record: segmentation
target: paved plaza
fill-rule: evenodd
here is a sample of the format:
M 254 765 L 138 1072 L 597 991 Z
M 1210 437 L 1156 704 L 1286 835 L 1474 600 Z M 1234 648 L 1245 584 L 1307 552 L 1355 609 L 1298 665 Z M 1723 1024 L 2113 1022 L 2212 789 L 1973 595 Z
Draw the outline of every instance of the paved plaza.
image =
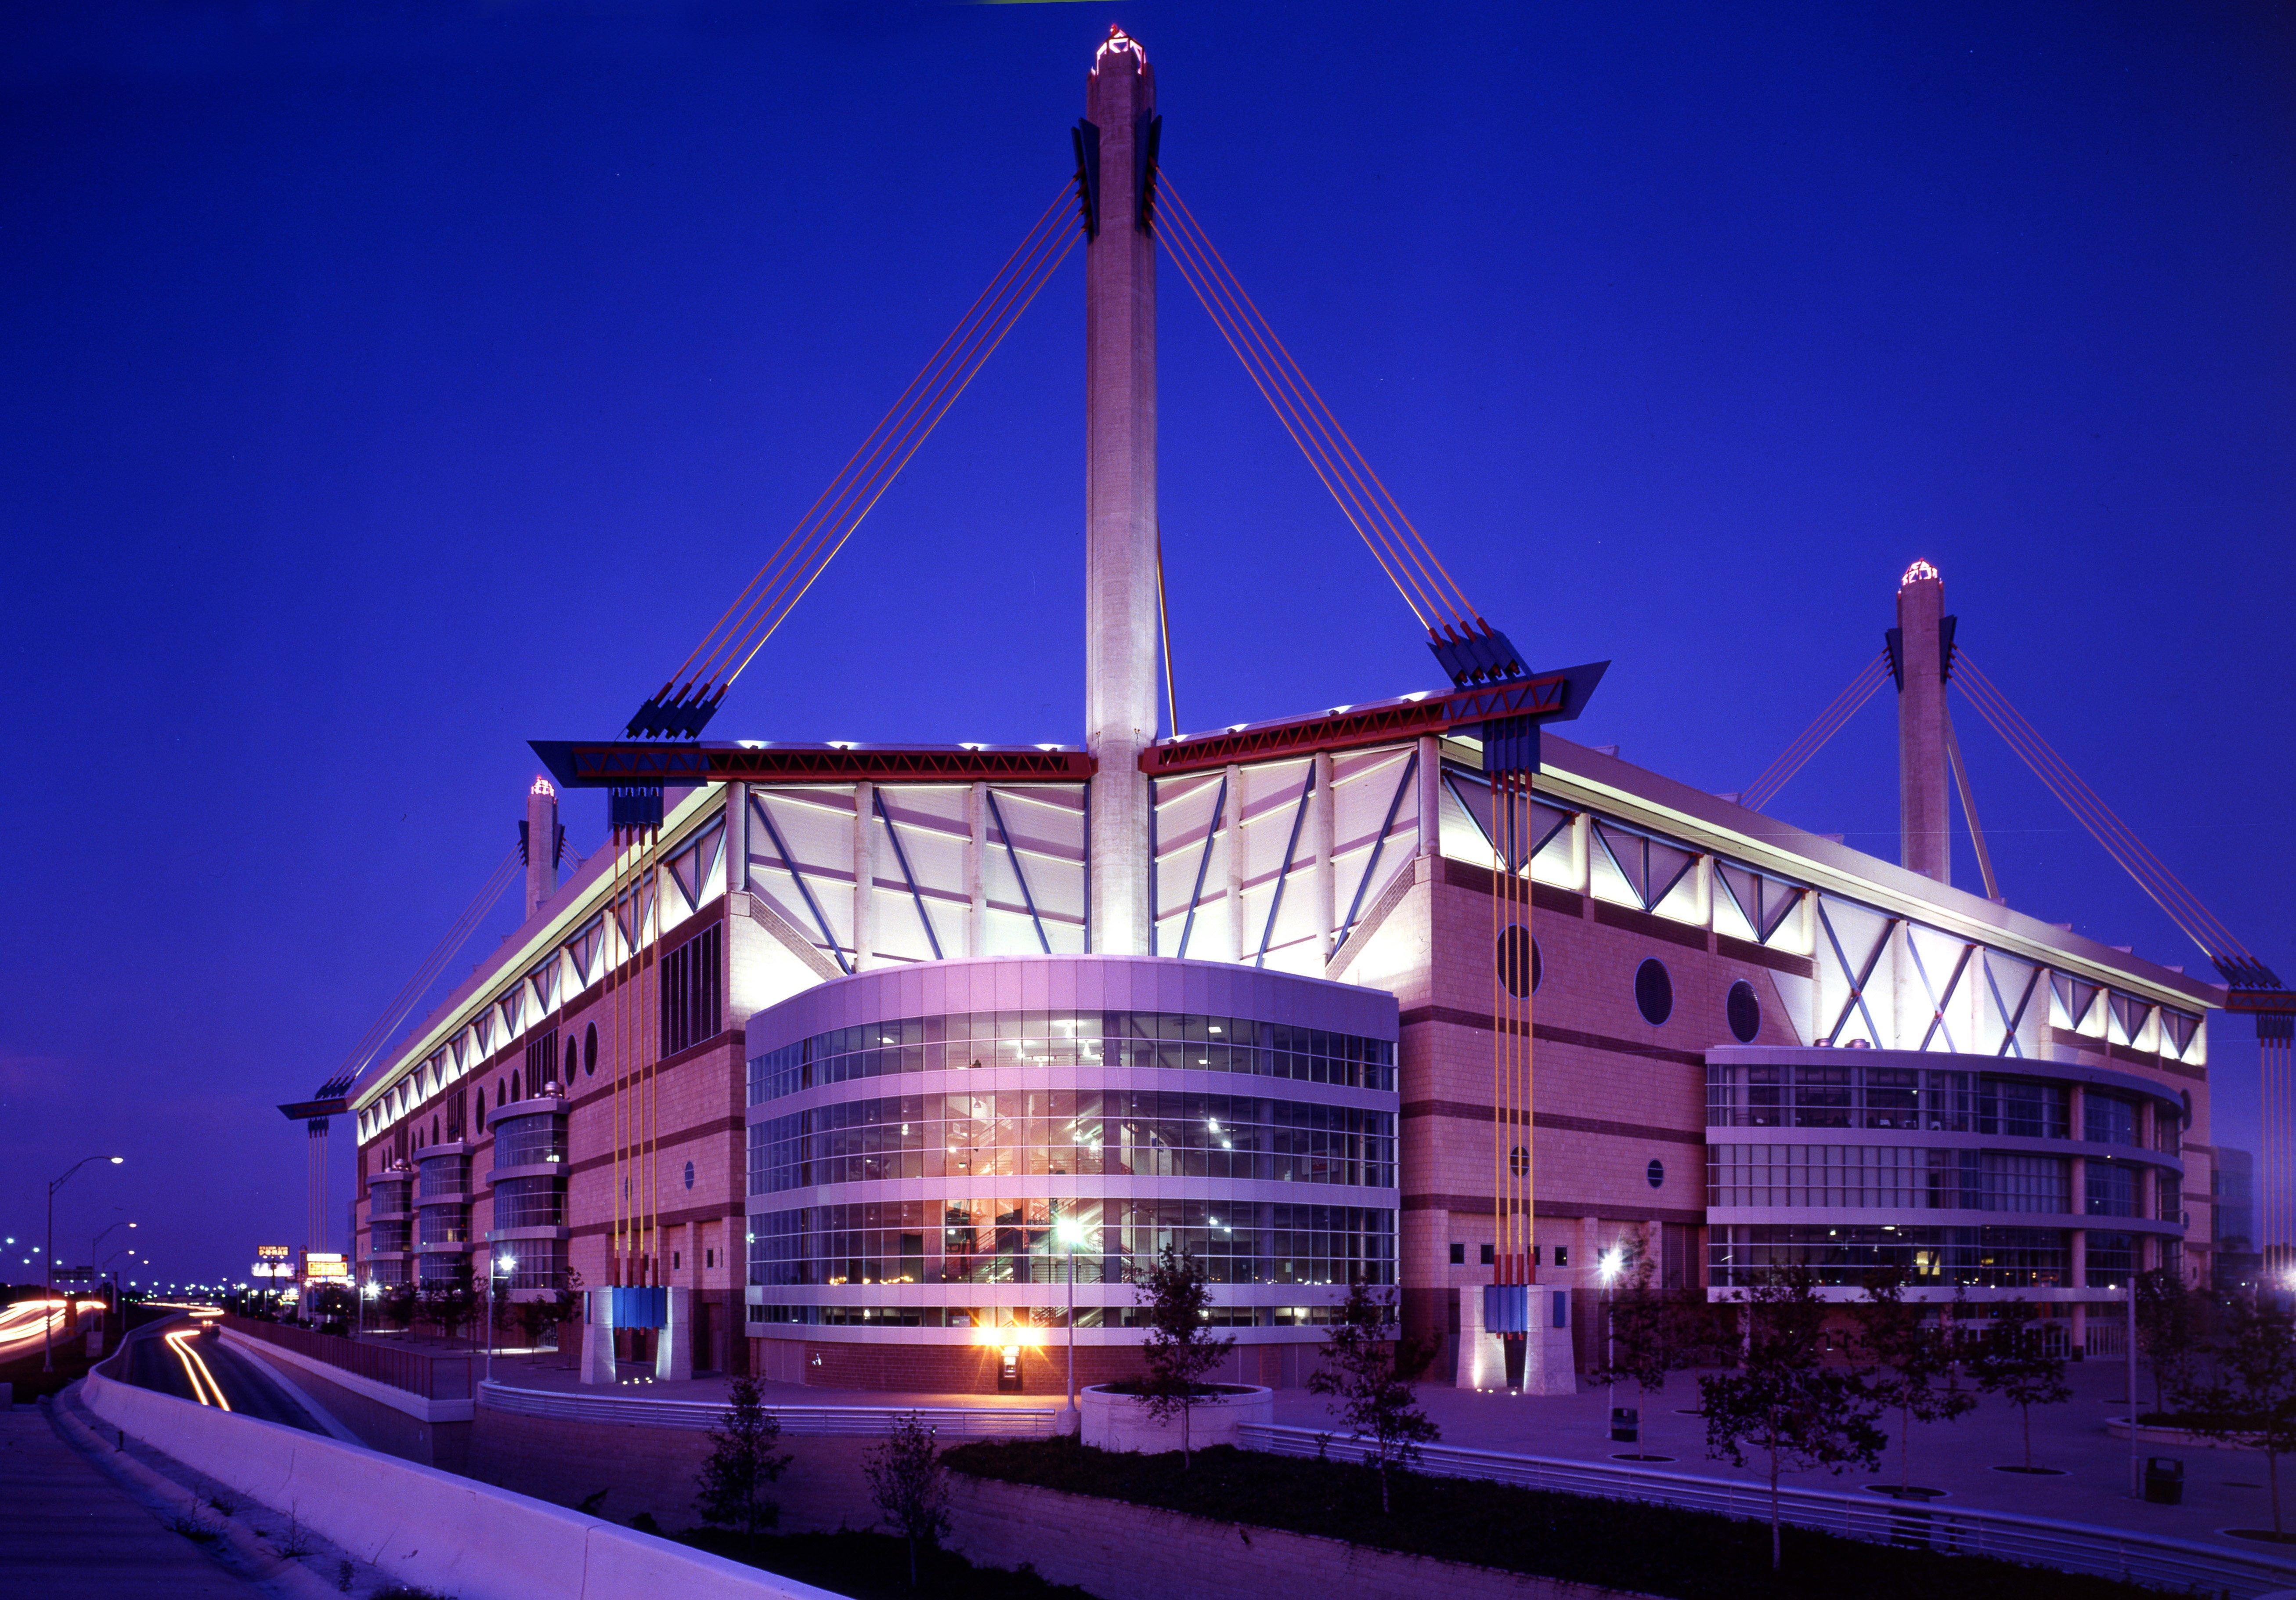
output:
M 1958 1422 L 1914 1426 L 1912 1483 L 1948 1491 L 1944 1503 L 2220 1544 L 2258 1554 L 2270 1546 L 2223 1537 L 2222 1529 L 2270 1527 L 2267 1462 L 2254 1452 L 2142 1440 L 2141 1454 L 2174 1456 L 2185 1464 L 2184 1504 L 2161 1506 L 2129 1497 L 2129 1440 L 2106 1432 L 2106 1419 L 2126 1415 L 2124 1366 L 2098 1362 L 2067 1368 L 2075 1398 L 2064 1406 L 2034 1408 L 2033 1465 L 2060 1470 L 2062 1477 L 1995 1471 L 2024 1460 L 2018 1412 L 1990 1396 Z M 1443 1444 L 1759 1481 L 1765 1473 L 1706 1456 L 1703 1418 L 1685 1412 L 1697 1404 L 1696 1374 L 1684 1374 L 1655 1397 L 1621 1387 L 1617 1403 L 1641 1409 L 1644 1432 L 1637 1445 L 1613 1444 L 1608 1437 L 1606 1394 L 1595 1386 L 1567 1398 L 1522 1398 L 1476 1393 L 1431 1384 L 1420 1389 L 1421 1404 L 1441 1428 Z M 1059 1407 L 1059 1395 L 909 1394 L 767 1383 L 767 1404 L 795 1406 L 939 1406 Z M 565 1359 L 547 1355 L 496 1358 L 494 1380 L 505 1384 L 587 1393 Z M 1784 1481 L 1795 1487 L 1864 1493 L 1867 1485 L 1896 1485 L 1900 1473 L 1897 1417 L 1883 1419 L 1891 1444 L 1881 1473 L 1791 1473 Z M 713 1376 L 676 1383 L 629 1382 L 616 1391 L 632 1398 L 688 1400 L 723 1399 L 728 1381 Z M 1300 1389 L 1277 1391 L 1275 1419 L 1283 1425 L 1330 1427 L 1329 1402 Z M 2284 1490 L 2290 1527 L 2296 1530 L 2296 1470 Z M 1615 1463 L 1628 1451 L 1675 1457 L 1671 1462 Z M 2150 1378 L 2140 1375 L 2139 1399 L 2151 1407 Z

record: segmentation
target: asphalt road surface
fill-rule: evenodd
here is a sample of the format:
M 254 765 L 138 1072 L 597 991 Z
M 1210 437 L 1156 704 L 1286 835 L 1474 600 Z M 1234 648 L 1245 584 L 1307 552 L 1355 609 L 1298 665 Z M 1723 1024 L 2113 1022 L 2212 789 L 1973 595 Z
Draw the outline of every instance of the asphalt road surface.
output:
M 136 1330 L 129 1335 L 127 1378 L 136 1385 L 183 1399 L 212 1403 L 195 1383 L 184 1355 L 195 1355 L 202 1378 L 210 1378 L 233 1412 L 316 1433 L 325 1432 L 301 1405 L 254 1362 L 227 1349 L 218 1337 L 185 1337 L 188 1321 L 176 1320 Z M 189 1347 L 183 1354 L 176 1346 Z

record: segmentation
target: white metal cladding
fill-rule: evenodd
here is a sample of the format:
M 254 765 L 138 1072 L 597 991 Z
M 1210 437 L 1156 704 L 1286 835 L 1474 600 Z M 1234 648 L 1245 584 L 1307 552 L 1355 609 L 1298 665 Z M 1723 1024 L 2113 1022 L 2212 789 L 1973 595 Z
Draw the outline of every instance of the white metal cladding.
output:
M 1242 962 L 1317 977 L 1339 940 L 1419 851 L 1418 793 L 1410 780 L 1418 759 L 1414 745 L 1397 745 L 1192 773 L 1154 783 L 1154 953 L 1197 959 Z
M 1778 1491 L 1779 1513 L 1784 1522 L 1847 1537 L 1955 1555 L 1978 1555 L 2114 1578 L 2184 1593 L 2256 1596 L 2296 1587 L 2296 1561 L 2125 1530 L 1929 1503 L 1918 1506 L 1853 1494 L 1789 1488 Z M 1763 1482 L 1431 1445 L 1418 1459 L 1419 1469 L 1433 1474 L 1487 1480 L 1566 1493 L 1663 1505 L 1754 1521 L 1767 1520 L 1770 1491 Z M 1370 1450 L 1356 1438 L 1310 1428 L 1246 1424 L 1237 1430 L 1242 1447 L 1285 1455 L 1365 1461 Z
M 1085 785 L 982 784 L 767 784 L 750 787 L 743 809 L 742 882 L 845 972 L 881 960 L 907 963 L 993 955 L 1081 954 L 1087 949 Z M 982 900 L 975 932 L 975 869 Z
M 619 895 L 611 920 L 603 906 L 564 932 L 545 954 L 499 977 L 500 988 L 472 997 L 463 1008 L 459 1026 L 426 1056 L 407 1066 L 374 1103 L 357 1113 L 358 1137 L 363 1144 L 421 1108 L 526 1035 L 550 1025 L 560 1011 L 632 953 L 634 930 L 638 942 L 650 945 L 723 896 L 726 889 L 726 826 L 722 815 L 710 813 L 673 842 L 661 857 L 660 919 L 652 918 L 655 886 L 652 878 Z M 605 883 L 593 881 L 594 899 L 603 901 Z

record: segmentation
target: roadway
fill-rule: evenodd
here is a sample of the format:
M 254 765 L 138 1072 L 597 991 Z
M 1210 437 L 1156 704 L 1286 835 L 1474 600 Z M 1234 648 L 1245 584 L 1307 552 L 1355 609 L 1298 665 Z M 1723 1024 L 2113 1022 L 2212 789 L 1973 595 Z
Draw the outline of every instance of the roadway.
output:
M 218 1404 L 234 1413 L 323 1434 L 327 1431 L 257 1363 L 226 1348 L 219 1340 L 198 1335 L 193 1323 L 175 1319 L 135 1330 L 127 1340 L 124 1379 L 138 1386 L 206 1405 Z

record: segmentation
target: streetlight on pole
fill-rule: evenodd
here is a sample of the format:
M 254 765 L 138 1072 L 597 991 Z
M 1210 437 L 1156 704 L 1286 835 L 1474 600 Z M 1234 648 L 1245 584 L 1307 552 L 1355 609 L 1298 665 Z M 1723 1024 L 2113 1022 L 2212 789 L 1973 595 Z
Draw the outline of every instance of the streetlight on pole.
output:
M 516 1262 L 514 1257 L 504 1256 L 497 1259 L 490 1251 L 486 1300 L 487 1344 L 484 1369 L 484 1380 L 491 1383 L 491 1361 L 495 1350 L 492 1311 L 494 1284 L 497 1273 L 508 1274 L 515 1269 Z
M 56 1192 L 82 1167 L 93 1161 L 108 1160 L 111 1164 L 122 1164 L 124 1157 L 117 1155 L 107 1158 L 92 1155 L 75 1163 L 47 1185 L 45 1269 L 45 1300 L 52 1302 L 53 1299 L 53 1202 Z M 56 1316 L 53 1304 L 48 1304 L 44 1320 L 44 1373 L 53 1373 L 53 1336 Z
M 1068 1353 L 1066 1391 L 1066 1408 L 1061 1420 L 1063 1431 L 1081 1432 L 1076 1382 L 1076 1358 L 1075 1259 L 1077 1246 L 1085 1240 L 1086 1227 L 1080 1220 L 1065 1215 L 1057 1219 L 1056 1230 L 1067 1253 L 1067 1319 Z
M 1604 1294 L 1605 1325 L 1605 1367 L 1608 1379 L 1606 1404 L 1611 1428 L 1615 1432 L 1617 1418 L 1615 1399 L 1614 1286 L 1625 1265 L 1622 1248 L 1615 1244 L 1599 1255 L 1597 1265 L 1598 1277 Z

